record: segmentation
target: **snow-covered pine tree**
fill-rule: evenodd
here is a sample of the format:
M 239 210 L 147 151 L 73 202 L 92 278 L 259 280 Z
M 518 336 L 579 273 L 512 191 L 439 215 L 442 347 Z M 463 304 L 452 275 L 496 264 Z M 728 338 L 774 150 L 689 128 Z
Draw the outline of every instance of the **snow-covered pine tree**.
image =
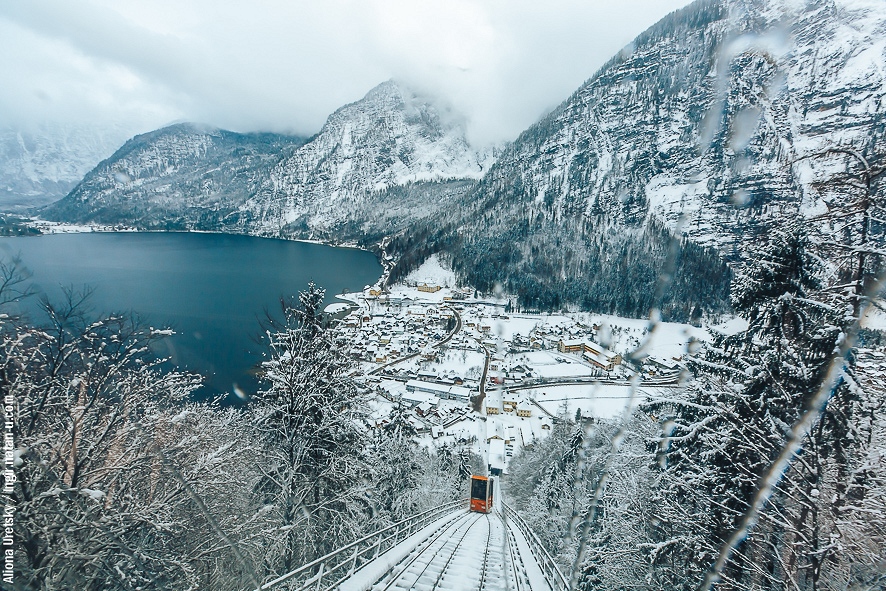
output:
M 582 425 L 566 421 L 557 422 L 550 435 L 521 450 L 510 463 L 510 473 L 505 484 L 509 503 L 517 509 L 559 563 L 564 573 L 569 573 L 581 542 L 586 546 L 576 589 L 679 589 L 680 585 L 670 586 L 653 577 L 650 560 L 654 545 L 649 542 L 649 530 L 656 515 L 652 500 L 658 474 L 649 463 L 646 440 L 654 435 L 657 425 L 646 415 L 638 412 L 624 431 L 625 438 L 616 453 L 612 448 L 612 439 L 619 429 L 615 422 L 599 420 Z M 596 518 L 582 535 L 581 528 L 604 466 L 608 471 L 608 483 L 596 511 Z M 682 524 L 686 511 L 677 511 L 670 519 Z
M 842 287 L 851 290 L 852 313 L 858 319 L 868 305 L 882 305 L 877 299 L 877 292 L 883 289 L 883 276 L 886 259 L 886 193 L 882 185 L 886 176 L 886 155 L 874 136 L 871 140 L 871 151 L 849 146 L 835 146 L 795 159 L 794 166 L 805 166 L 812 179 L 807 179 L 806 191 L 823 205 L 826 211 L 814 217 L 812 222 L 825 222 L 820 248 L 828 259 L 836 263 Z
M 453 447 L 446 445 L 436 448 L 428 449 L 420 445 L 417 439 L 418 432 L 409 418 L 409 411 L 399 400 L 392 408 L 386 422 L 377 432 L 377 437 L 368 452 L 369 460 L 373 468 L 372 481 L 373 521 L 366 525 L 376 529 L 456 499 L 463 493 L 464 486 L 471 471 L 464 472 L 460 464 L 460 458 Z
M 650 492 L 645 537 L 636 550 L 646 557 L 650 566 L 644 589 L 671 589 L 685 591 L 696 590 L 705 571 L 717 556 L 717 539 L 712 533 L 725 530 L 723 514 L 734 520 L 734 511 L 726 511 L 718 502 L 733 484 L 731 475 L 718 473 L 718 467 L 729 462 L 726 446 L 718 447 L 717 441 L 735 427 L 728 422 L 728 412 L 721 401 L 731 399 L 732 393 L 725 390 L 720 383 L 696 381 L 688 385 L 684 402 L 654 402 L 642 408 L 661 422 L 663 431 L 657 438 L 650 437 L 647 451 L 656 453 L 654 484 Z
M 321 309 L 325 292 L 312 283 L 298 297 L 298 305 L 283 304 L 283 322 L 276 322 L 266 331 L 270 358 L 262 363 L 261 374 L 265 387 L 254 400 L 251 409 L 256 436 L 263 453 L 259 463 L 265 473 L 257 488 L 259 511 L 266 521 L 265 538 L 267 542 L 266 565 L 268 572 L 282 574 L 357 536 L 361 531 L 369 507 L 366 486 L 368 467 L 363 456 L 367 432 L 361 423 L 365 417 L 366 399 L 347 375 L 348 365 L 334 332 L 325 323 Z
M 574 549 L 566 543 L 574 507 L 575 493 L 572 486 L 575 472 L 575 464 L 563 464 L 574 456 L 570 451 L 576 426 L 570 421 L 556 421 L 549 436 L 535 442 L 532 446 L 521 449 L 509 463 L 508 490 L 509 501 L 521 514 L 548 550 L 558 561 L 562 569 L 567 572 L 574 559 Z
M 396 403 L 392 408 L 387 421 L 381 426 L 381 434 L 388 438 L 396 440 L 411 440 L 417 435 L 417 431 L 413 424 L 409 421 L 408 412 L 401 399 L 398 399 Z
M 871 512 L 863 508 L 884 494 L 883 439 L 877 436 L 878 415 L 886 404 L 882 381 L 858 370 L 854 348 L 842 368 L 839 384 L 827 404 L 815 434 L 822 443 L 820 453 L 828 460 L 823 471 L 831 487 L 813 490 L 827 523 L 830 532 L 819 552 L 826 564 L 809 569 L 823 584 L 842 588 L 853 585 L 859 572 L 882 572 L 882 558 L 871 553 L 870 539 L 860 532 L 886 531 L 886 519 L 881 512 Z M 827 210 L 811 220 L 819 224 L 818 252 L 834 265 L 834 280 L 820 299 L 831 305 L 850 343 L 861 334 L 864 316 L 872 308 L 886 309 L 883 300 L 886 271 L 886 196 L 883 183 L 886 175 L 882 138 L 875 135 L 869 138 L 867 148 L 848 145 L 835 145 L 799 158 L 795 163 L 811 167 L 806 191 Z M 824 565 L 829 570 L 823 575 L 819 572 Z
M 415 438 L 417 431 L 408 418 L 408 413 L 400 401 L 389 412 L 388 421 L 379 429 L 378 437 L 369 452 L 373 468 L 373 507 L 375 512 L 373 530 L 418 512 L 423 506 L 421 497 L 416 492 L 421 483 L 424 470 L 428 463 L 427 454 L 420 450 Z
M 704 559 L 691 565 L 694 572 L 725 545 L 742 520 L 763 480 L 782 476 L 770 473 L 773 462 L 781 452 L 792 428 L 807 411 L 823 384 L 833 357 L 852 319 L 841 308 L 825 301 L 821 289 L 821 267 L 811 252 L 810 241 L 800 223 L 773 230 L 757 258 L 736 279 L 733 289 L 733 307 L 749 321 L 747 331 L 717 338 L 703 356 L 692 363 L 699 379 L 690 389 L 687 404 L 675 406 L 667 470 L 670 485 L 689 494 L 684 482 L 696 489 L 701 505 L 695 515 L 711 519 L 700 542 Z M 839 501 L 839 482 L 853 454 L 835 451 L 853 445 L 847 431 L 855 418 L 844 413 L 844 398 L 853 395 L 845 383 L 834 389 L 824 415 L 804 441 L 802 451 L 778 486 L 753 531 L 732 554 L 721 575 L 734 588 L 781 588 L 788 580 L 798 589 L 817 589 L 823 570 L 838 548 L 830 542 L 837 533 L 831 504 Z

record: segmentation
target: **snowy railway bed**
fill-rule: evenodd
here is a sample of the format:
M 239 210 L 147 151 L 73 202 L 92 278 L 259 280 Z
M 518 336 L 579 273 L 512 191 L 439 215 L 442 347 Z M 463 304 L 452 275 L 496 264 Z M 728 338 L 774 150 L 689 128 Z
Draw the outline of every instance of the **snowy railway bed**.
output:
M 503 591 L 507 589 L 548 591 L 553 589 L 546 578 L 552 578 L 558 590 L 564 577 L 549 565 L 544 568 L 537 563 L 534 553 L 538 551 L 527 538 L 522 527 L 506 517 L 498 510 L 488 514 L 468 512 L 466 501 L 459 501 L 442 508 L 428 524 L 411 533 L 413 524 L 422 523 L 421 516 L 410 518 L 405 538 L 401 539 L 388 528 L 366 538 L 370 544 L 351 544 L 260 587 L 260 591 L 318 589 L 345 591 L 395 591 L 400 589 L 423 591 Z M 359 557 L 393 538 L 395 544 L 360 566 Z M 344 574 L 327 576 L 343 567 L 349 569 Z
M 370 588 L 374 591 L 388 591 L 394 589 L 420 589 L 424 590 L 462 588 L 467 586 L 457 584 L 463 581 L 467 573 L 480 574 L 480 585 L 482 585 L 487 566 L 484 560 L 477 560 L 480 555 L 486 556 L 491 536 L 491 526 L 488 515 L 469 514 L 460 518 L 444 531 L 415 548 L 414 552 L 391 572 Z
M 505 524 L 498 511 L 488 514 L 462 513 L 442 529 L 418 543 L 406 557 L 375 581 L 370 583 L 373 564 L 354 574 L 351 579 L 340 586 L 341 591 L 392 591 L 400 589 L 414 589 L 423 591 L 444 590 L 461 590 L 492 591 L 510 589 L 550 589 L 525 542 L 522 532 L 513 530 Z

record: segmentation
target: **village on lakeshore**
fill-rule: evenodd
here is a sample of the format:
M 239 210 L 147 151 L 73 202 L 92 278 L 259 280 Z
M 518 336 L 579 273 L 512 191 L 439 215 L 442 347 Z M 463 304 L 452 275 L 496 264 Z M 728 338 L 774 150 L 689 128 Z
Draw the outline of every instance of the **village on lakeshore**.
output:
M 711 338 L 706 328 L 584 312 L 544 313 L 517 311 L 514 297 L 488 295 L 458 284 L 454 273 L 434 254 L 401 282 L 382 288 L 394 260 L 382 253 L 381 261 L 386 270 L 380 281 L 358 292 L 335 295 L 338 301 L 325 307 L 348 342 L 346 352 L 352 363 L 351 377 L 370 395 L 370 426 L 379 430 L 389 420 L 393 407 L 400 405 L 423 445 L 469 449 L 488 459 L 490 470 L 506 471 L 508 462 L 519 449 L 547 435 L 559 418 L 614 419 L 624 416 L 640 403 L 654 397 L 672 398 L 684 375 L 686 357 L 695 344 Z M 66 224 L 29 218 L 28 225 L 43 234 L 137 231 L 134 227 Z M 741 327 L 726 326 L 719 329 L 734 330 Z
M 618 419 L 649 398 L 671 398 L 685 376 L 685 360 L 697 343 L 711 339 L 708 330 L 695 326 L 582 312 L 544 313 L 517 311 L 514 297 L 482 295 L 472 288 L 459 285 L 454 274 L 434 255 L 401 282 L 382 288 L 393 261 L 383 253 L 384 276 L 375 284 L 355 293 L 338 294 L 325 311 L 334 318 L 347 343 L 346 352 L 352 363 L 351 377 L 370 395 L 370 426 L 380 430 L 389 419 L 394 406 L 401 406 L 423 445 L 469 449 L 488 460 L 490 471 L 506 471 L 508 462 L 518 450 L 547 435 L 560 418 Z M 62 224 L 31 219 L 28 224 L 44 234 L 125 231 L 137 229 L 120 226 Z M 718 330 L 734 331 L 745 325 L 734 318 Z
M 512 299 L 483 297 L 472 289 L 457 286 L 455 276 L 434 256 L 400 282 L 388 288 L 367 285 L 362 292 L 336 295 L 341 302 L 328 305 L 326 312 L 334 315 L 349 344 L 347 354 L 354 361 L 352 375 L 370 395 L 372 427 L 381 428 L 399 404 L 425 445 L 468 447 L 488 459 L 490 471 L 507 471 L 507 463 L 517 450 L 546 435 L 561 417 L 614 419 L 650 397 L 665 396 L 680 384 L 685 358 L 693 344 L 710 337 L 705 329 L 683 324 L 661 323 L 581 312 L 556 314 L 515 312 Z

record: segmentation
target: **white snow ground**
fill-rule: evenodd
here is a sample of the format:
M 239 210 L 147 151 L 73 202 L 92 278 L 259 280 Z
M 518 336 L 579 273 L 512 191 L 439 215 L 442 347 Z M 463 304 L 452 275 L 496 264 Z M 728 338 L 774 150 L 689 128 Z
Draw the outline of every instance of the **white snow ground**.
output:
M 429 525 L 363 567 L 340 585 L 340 591 L 383 591 L 394 589 L 465 591 L 481 589 L 490 591 L 521 590 L 546 591 L 550 588 L 533 556 L 521 531 L 503 520 L 498 510 L 490 514 L 468 513 L 466 500 L 464 509 L 459 509 Z

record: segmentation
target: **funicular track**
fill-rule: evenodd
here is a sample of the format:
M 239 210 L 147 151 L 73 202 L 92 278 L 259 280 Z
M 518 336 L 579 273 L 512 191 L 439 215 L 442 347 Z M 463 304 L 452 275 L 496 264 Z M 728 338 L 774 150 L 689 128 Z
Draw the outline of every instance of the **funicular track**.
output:
M 484 549 L 484 553 L 479 581 L 479 588 L 481 591 L 484 587 L 488 571 L 488 566 L 490 543 L 492 529 L 491 524 L 487 523 L 488 528 L 487 541 Z M 487 513 L 487 521 L 488 523 L 489 517 Z
M 400 522 L 355 542 L 261 586 L 261 591 L 279 590 L 294 591 L 320 590 L 357 591 L 498 591 L 564 591 L 568 586 L 564 578 L 528 527 L 510 507 L 501 502 L 491 514 L 468 512 L 466 501 L 457 501 Z
M 387 581 L 370 587 L 374 591 L 388 591 L 394 589 L 438 589 L 454 558 L 459 552 L 466 537 L 476 525 L 485 522 L 489 530 L 488 516 L 470 512 L 452 524 L 452 526 L 441 531 L 425 544 L 416 548 L 417 552 L 394 572 L 383 578 Z
M 410 556 L 391 569 L 371 585 L 364 585 L 363 589 L 375 591 L 415 590 L 420 591 L 446 591 L 450 590 L 477 591 L 523 591 L 534 588 L 528 583 L 524 561 L 528 559 L 535 565 L 535 560 L 525 545 L 522 554 L 513 532 L 507 527 L 502 514 L 497 511 L 489 514 L 466 513 L 414 549 Z

